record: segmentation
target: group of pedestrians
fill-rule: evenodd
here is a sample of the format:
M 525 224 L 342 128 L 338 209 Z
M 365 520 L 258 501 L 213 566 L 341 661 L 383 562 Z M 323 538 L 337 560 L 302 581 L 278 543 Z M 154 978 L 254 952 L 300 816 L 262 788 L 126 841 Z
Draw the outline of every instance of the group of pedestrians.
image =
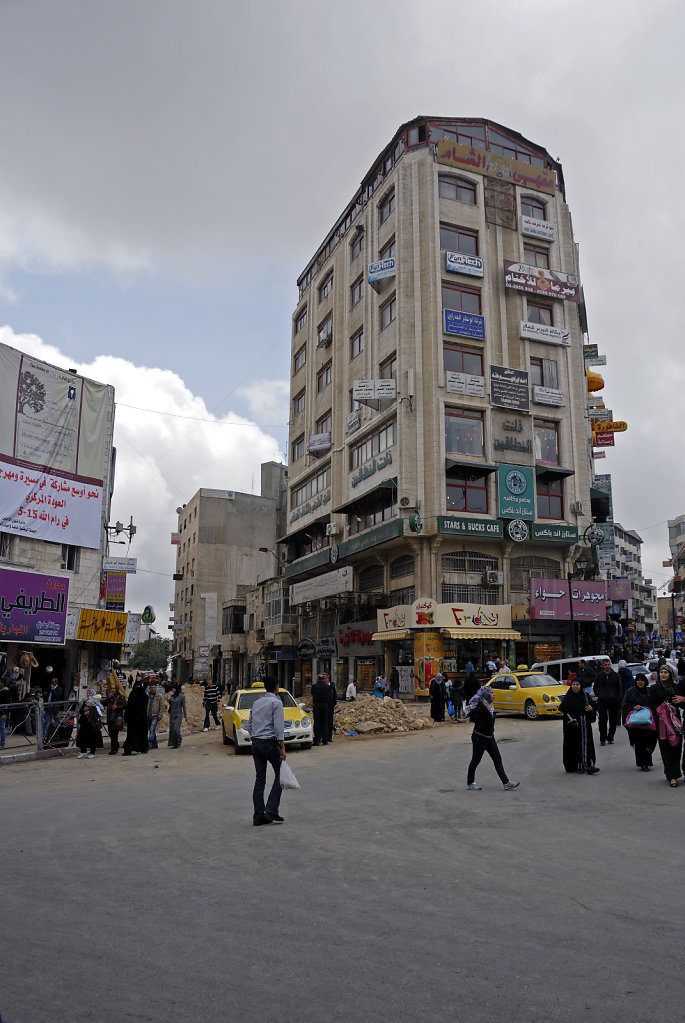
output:
M 108 677 L 103 698 L 98 700 L 95 688 L 90 688 L 78 709 L 76 743 L 80 751 L 76 759 L 93 758 L 96 750 L 103 747 L 102 727 L 106 723 L 110 741 L 110 757 L 120 752 L 120 733 L 126 728 L 126 737 L 123 743 L 123 757 L 129 757 L 135 754 L 146 754 L 150 749 L 158 749 L 157 731 L 165 712 L 164 687 L 153 677 L 148 681 L 142 675 L 136 678 L 128 695 L 117 673 L 112 671 Z M 182 742 L 181 729 L 182 721 L 187 719 L 186 701 L 180 683 L 172 682 L 169 698 L 169 723 L 168 744 L 169 748 L 179 748 Z

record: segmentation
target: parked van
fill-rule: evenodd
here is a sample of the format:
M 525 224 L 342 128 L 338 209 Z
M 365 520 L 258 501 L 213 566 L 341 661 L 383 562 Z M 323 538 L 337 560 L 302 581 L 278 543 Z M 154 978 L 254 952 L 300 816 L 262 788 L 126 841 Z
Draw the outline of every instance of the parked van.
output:
M 568 679 L 569 673 L 573 673 L 578 674 L 580 660 L 584 660 L 587 666 L 597 670 L 607 658 L 607 655 L 588 655 L 583 657 L 577 657 L 545 662 L 537 662 L 531 666 L 531 670 L 542 671 L 550 675 L 556 680 L 565 684 L 569 684 Z

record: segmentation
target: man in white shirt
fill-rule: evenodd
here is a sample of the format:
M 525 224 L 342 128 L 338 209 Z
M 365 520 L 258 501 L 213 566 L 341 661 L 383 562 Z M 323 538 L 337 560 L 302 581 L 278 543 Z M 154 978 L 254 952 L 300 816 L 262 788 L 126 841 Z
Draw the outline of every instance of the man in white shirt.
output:
M 251 737 L 251 748 L 256 774 L 253 792 L 253 826 L 284 822 L 284 818 L 278 814 L 281 796 L 280 775 L 280 764 L 286 757 L 284 741 L 284 715 L 282 702 L 278 696 L 279 685 L 275 679 L 267 677 L 264 681 L 265 695 L 256 700 L 251 709 L 248 725 L 248 731 Z M 265 806 L 264 798 L 267 768 L 269 762 L 274 770 L 274 781 Z
M 352 701 L 356 699 L 357 691 L 357 681 L 353 679 L 349 683 L 346 690 L 346 701 Z

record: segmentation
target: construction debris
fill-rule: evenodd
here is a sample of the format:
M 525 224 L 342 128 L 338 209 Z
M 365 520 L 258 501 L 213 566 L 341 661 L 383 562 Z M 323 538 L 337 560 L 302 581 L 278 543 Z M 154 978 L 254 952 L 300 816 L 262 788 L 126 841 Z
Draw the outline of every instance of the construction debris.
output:
M 348 702 L 339 701 L 336 706 L 334 720 L 336 734 L 346 735 L 349 731 L 362 735 L 382 733 L 403 732 L 435 727 L 436 723 L 427 715 L 425 705 L 406 704 L 399 700 L 387 698 L 382 700 L 368 693 L 359 693 L 355 701 Z

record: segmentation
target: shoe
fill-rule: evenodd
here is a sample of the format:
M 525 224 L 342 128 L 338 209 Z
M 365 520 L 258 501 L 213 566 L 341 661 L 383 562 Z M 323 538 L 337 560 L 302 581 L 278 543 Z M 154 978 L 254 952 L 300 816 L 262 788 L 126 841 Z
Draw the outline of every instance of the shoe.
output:
M 261 818 L 253 819 L 253 826 L 260 826 L 272 823 L 264 814 Z
M 606 742 L 605 740 L 601 740 L 603 741 L 600 741 L 600 744 L 603 748 L 606 744 Z
M 87 758 L 95 758 L 95 754 L 91 753 L 88 753 L 87 756 Z
M 614 740 L 612 739 L 607 739 L 607 744 L 613 744 L 614 742 Z
M 86 757 L 88 755 L 84 752 L 82 752 L 78 754 L 76 759 L 81 759 Z
M 467 789 L 472 790 L 481 790 L 481 786 L 480 786 L 475 782 L 466 785 Z
M 208 732 L 209 729 L 206 727 L 204 728 L 203 729 L 204 732 Z
M 640 769 L 643 772 L 647 772 L 649 771 L 649 767 L 647 766 L 641 766 Z
M 589 775 L 593 775 L 597 773 L 599 773 L 600 769 L 596 767 L 591 767 L 589 768 L 588 768 L 586 773 Z
M 265 819 L 267 823 L 284 823 L 284 818 L 277 813 L 273 814 L 267 813 L 265 811 Z
M 111 756 L 116 755 L 118 754 L 118 750 L 110 750 L 109 755 Z
M 215 725 L 215 730 L 218 730 L 220 727 L 220 725 L 218 724 Z
M 510 781 L 503 785 L 505 790 L 510 790 L 519 787 L 520 782 L 516 781 Z
M 132 756 L 132 755 L 131 751 L 127 751 L 125 750 L 123 754 L 124 757 L 128 757 Z
M 673 789 L 674 788 L 678 787 L 678 781 L 674 779 L 670 781 L 670 785 Z

